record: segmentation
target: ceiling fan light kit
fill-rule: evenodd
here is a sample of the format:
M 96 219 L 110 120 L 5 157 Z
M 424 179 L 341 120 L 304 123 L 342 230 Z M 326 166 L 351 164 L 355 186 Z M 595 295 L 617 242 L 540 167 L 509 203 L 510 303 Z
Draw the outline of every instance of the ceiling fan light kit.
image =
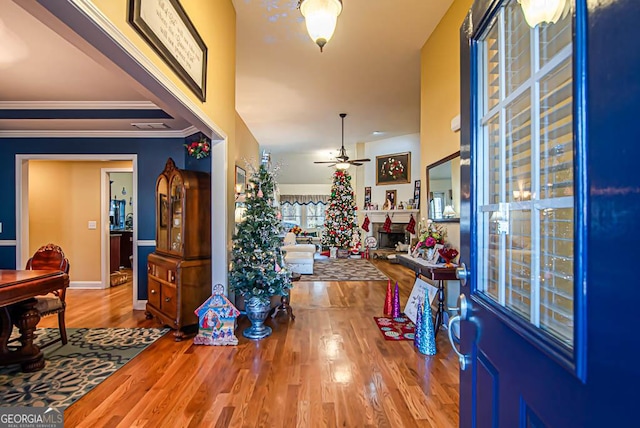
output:
M 342 11 L 342 0 L 299 0 L 298 7 L 305 20 L 307 30 L 311 38 L 320 48 L 322 53 L 323 48 L 333 35 L 337 24 L 337 19 Z
M 330 164 L 329 167 L 334 167 L 340 170 L 346 170 L 352 165 L 357 166 L 361 166 L 363 162 L 369 162 L 370 158 L 362 159 L 349 160 L 346 150 L 344 146 L 344 118 L 348 115 L 345 113 L 340 113 L 339 115 L 342 120 L 342 142 L 341 147 L 335 161 L 317 161 L 313 163 L 320 164 Z

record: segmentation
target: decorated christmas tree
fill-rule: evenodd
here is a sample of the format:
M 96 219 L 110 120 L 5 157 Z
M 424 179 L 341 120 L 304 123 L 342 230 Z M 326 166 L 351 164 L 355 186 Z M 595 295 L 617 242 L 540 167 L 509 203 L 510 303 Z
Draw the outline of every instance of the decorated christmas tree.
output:
M 351 178 L 348 172 L 344 170 L 337 170 L 334 174 L 331 195 L 328 201 L 329 205 L 325 212 L 325 228 L 322 240 L 323 246 L 334 247 L 346 249 L 349 248 L 353 234 L 352 230 L 357 228 L 356 217 L 356 207 L 354 199 L 354 194 L 351 184 Z
M 290 272 L 286 269 L 280 248 L 282 244 L 279 235 L 282 227 L 280 217 L 274 197 L 276 183 L 274 175 L 278 168 L 270 169 L 267 155 L 258 169 L 254 169 L 249 181 L 252 185 L 246 196 L 246 219 L 238 225 L 237 232 L 233 235 L 232 266 L 229 275 L 230 288 L 238 294 L 245 296 L 245 300 L 255 297 L 267 302 L 272 295 L 288 295 L 288 291 L 291 287 L 291 281 Z

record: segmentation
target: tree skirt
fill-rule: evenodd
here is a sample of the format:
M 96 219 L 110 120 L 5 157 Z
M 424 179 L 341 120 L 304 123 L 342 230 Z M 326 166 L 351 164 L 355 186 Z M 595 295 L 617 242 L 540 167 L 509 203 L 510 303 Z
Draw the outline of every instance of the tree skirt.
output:
M 386 317 L 373 317 L 378 327 L 386 340 L 396 341 L 403 340 L 414 340 L 414 331 L 415 325 L 410 319 L 402 314 L 401 316 L 396 318 Z

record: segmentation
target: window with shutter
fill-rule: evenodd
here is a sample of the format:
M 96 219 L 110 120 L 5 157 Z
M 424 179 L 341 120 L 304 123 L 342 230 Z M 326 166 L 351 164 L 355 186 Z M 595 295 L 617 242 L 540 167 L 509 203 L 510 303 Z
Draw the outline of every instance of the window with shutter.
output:
M 510 1 L 502 8 L 482 37 L 479 46 L 479 83 L 483 95 L 478 108 L 482 119 L 478 125 L 479 151 L 482 161 L 477 175 L 480 188 L 478 205 L 477 244 L 479 267 L 478 291 L 490 301 L 505 308 L 515 317 L 520 317 L 550 335 L 569 348 L 573 347 L 573 263 L 574 257 L 573 236 L 574 216 L 573 178 L 572 55 L 570 14 L 555 24 L 538 26 L 532 30 L 527 24 L 517 1 Z

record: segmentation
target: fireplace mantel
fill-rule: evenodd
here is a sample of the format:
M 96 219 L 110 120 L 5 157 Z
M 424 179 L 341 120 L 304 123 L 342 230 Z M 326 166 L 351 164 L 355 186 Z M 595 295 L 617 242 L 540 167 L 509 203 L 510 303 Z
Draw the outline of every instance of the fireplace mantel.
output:
M 382 223 L 386 220 L 386 216 L 389 215 L 393 223 L 408 223 L 412 214 L 416 222 L 420 221 L 419 216 L 419 210 L 415 209 L 410 210 L 364 210 L 360 211 L 363 215 L 367 215 L 371 223 Z

